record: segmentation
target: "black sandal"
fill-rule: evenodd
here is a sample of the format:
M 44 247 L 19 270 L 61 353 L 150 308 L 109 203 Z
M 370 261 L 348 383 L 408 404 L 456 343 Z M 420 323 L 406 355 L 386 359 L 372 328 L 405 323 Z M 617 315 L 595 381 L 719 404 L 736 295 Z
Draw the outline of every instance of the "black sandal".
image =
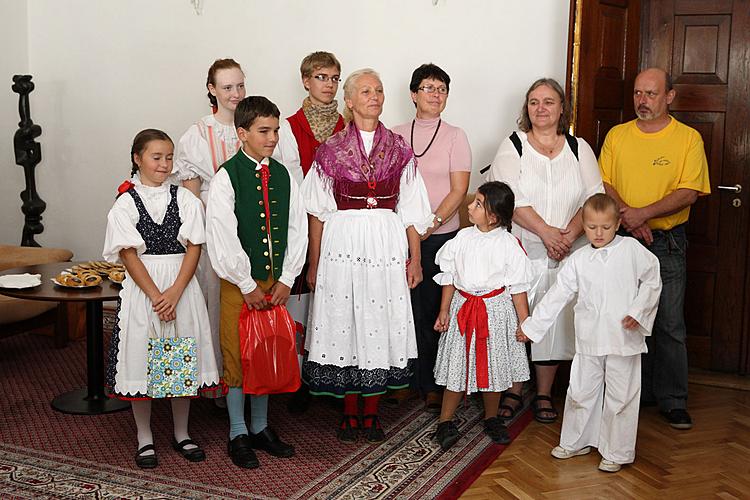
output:
M 154 444 L 148 444 L 137 450 L 135 457 L 135 462 L 138 467 L 145 469 L 151 469 L 157 467 L 158 461 L 156 454 Z M 148 455 L 142 455 L 143 452 L 154 450 L 154 454 Z
M 359 423 L 357 415 L 343 415 L 343 418 L 339 427 L 336 434 L 338 440 L 344 442 L 356 442 L 358 438 L 359 426 L 356 427 L 352 426 L 352 420 Z
M 186 459 L 191 462 L 199 462 L 205 460 L 206 456 L 204 451 L 193 441 L 190 439 L 186 439 L 178 443 L 174 438 L 172 442 L 173 449 L 177 451 Z M 186 449 L 185 447 L 189 445 L 195 445 L 195 448 Z
M 509 391 L 505 391 L 502 396 L 500 402 L 499 409 L 500 411 L 504 410 L 509 412 L 509 415 L 497 415 L 501 420 L 505 424 L 511 421 L 516 415 L 516 414 L 523 405 L 523 399 L 520 395 L 513 393 Z M 507 398 L 518 402 L 517 406 L 511 406 L 508 404 L 504 404 Z
M 532 403 L 535 418 L 538 422 L 546 424 L 553 423 L 558 419 L 558 411 L 554 408 L 551 396 L 541 395 L 536 395 L 533 399 Z M 538 403 L 540 401 L 547 401 L 550 403 L 550 407 L 540 407 Z M 547 414 L 552 414 L 552 416 L 544 416 L 545 412 Z
M 369 427 L 365 427 L 365 437 L 368 442 L 375 443 L 382 442 L 386 440 L 385 434 L 382 428 L 379 423 L 379 419 L 377 415 L 363 415 L 363 422 L 368 419 L 371 419 L 371 424 Z

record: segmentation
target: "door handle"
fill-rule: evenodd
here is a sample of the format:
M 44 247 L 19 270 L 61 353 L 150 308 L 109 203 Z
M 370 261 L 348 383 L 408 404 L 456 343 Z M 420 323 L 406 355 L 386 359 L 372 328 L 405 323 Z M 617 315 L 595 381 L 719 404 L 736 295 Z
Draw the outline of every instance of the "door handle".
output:
M 717 189 L 722 190 L 728 191 L 732 192 L 736 194 L 740 193 L 742 190 L 742 186 L 739 184 L 737 184 L 733 186 L 720 186 L 722 185 L 717 186 Z

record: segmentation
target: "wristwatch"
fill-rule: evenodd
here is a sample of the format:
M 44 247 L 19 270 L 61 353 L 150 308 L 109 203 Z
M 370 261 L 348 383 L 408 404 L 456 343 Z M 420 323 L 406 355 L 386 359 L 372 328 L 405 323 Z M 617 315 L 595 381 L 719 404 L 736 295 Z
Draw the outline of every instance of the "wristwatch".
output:
M 438 227 L 442 226 L 443 222 L 443 221 L 442 217 L 438 216 L 439 215 L 432 213 L 434 219 L 437 224 Z

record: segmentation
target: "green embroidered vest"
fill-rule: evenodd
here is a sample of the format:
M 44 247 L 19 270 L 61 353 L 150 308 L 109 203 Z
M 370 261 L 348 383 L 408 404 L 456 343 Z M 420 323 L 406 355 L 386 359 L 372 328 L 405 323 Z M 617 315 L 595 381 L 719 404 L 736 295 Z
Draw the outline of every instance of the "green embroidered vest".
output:
M 276 281 L 281 275 L 288 234 L 290 191 L 290 175 L 284 166 L 272 158 L 269 159 L 269 204 L 270 220 L 266 220 L 260 172 L 255 170 L 256 165 L 241 149 L 236 155 L 219 167 L 225 169 L 230 179 L 235 195 L 235 213 L 238 223 L 238 236 L 242 246 L 251 261 L 251 277 L 257 280 L 267 280 L 271 271 Z M 266 229 L 270 223 L 270 242 Z

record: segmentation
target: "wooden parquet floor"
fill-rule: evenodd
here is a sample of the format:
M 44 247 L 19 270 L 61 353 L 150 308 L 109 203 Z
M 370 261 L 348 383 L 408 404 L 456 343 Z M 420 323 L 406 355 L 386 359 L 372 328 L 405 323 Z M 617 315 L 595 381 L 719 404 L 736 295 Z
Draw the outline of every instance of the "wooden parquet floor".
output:
M 693 430 L 681 431 L 669 427 L 656 408 L 641 408 L 635 463 L 624 467 L 615 474 L 597 471 L 600 456 L 594 449 L 589 455 L 563 460 L 554 459 L 549 452 L 559 441 L 560 423 L 546 425 L 533 421 L 461 497 L 467 500 L 504 498 L 587 499 L 592 498 L 621 499 L 750 499 L 750 392 L 691 383 L 689 409 L 694 422 Z M 562 409 L 562 401 L 557 401 L 558 408 Z

